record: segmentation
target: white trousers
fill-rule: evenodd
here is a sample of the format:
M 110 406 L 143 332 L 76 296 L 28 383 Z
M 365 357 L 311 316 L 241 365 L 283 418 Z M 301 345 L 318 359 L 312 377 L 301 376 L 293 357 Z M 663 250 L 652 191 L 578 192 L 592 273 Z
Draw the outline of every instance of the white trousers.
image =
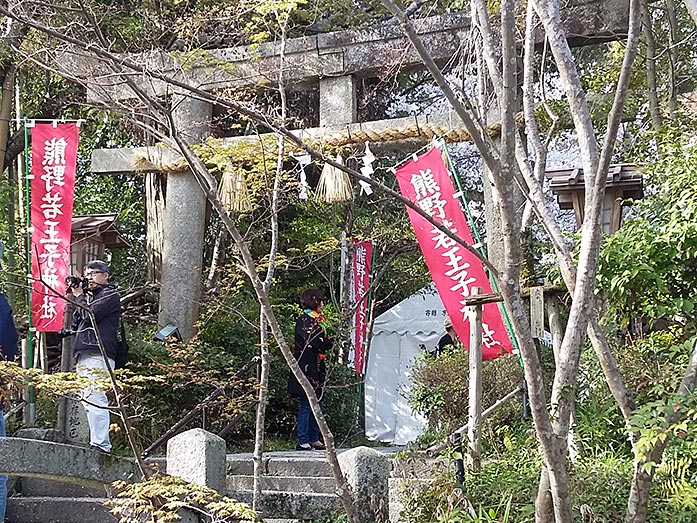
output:
M 106 392 L 89 387 L 81 391 L 82 404 L 85 410 L 90 431 L 90 444 L 101 448 L 107 452 L 111 452 L 111 444 L 109 436 L 110 419 L 109 404 Z M 78 375 L 91 379 L 108 379 L 108 371 L 103 358 L 100 354 L 80 354 L 76 363 L 76 371 Z M 114 360 L 108 359 L 110 367 L 114 369 Z

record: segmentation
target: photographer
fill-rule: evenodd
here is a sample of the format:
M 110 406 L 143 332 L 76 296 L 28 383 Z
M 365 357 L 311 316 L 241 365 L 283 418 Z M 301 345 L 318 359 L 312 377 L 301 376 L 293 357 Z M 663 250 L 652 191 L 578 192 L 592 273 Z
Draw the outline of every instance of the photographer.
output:
M 108 372 L 107 365 L 100 351 L 97 335 L 88 311 L 83 307 L 88 307 L 94 316 L 97 330 L 107 356 L 109 366 L 113 369 L 117 350 L 117 334 L 121 313 L 120 298 L 113 285 L 109 283 L 110 272 L 107 264 L 99 260 L 94 260 L 87 263 L 84 274 L 86 279 L 68 278 L 68 284 L 78 306 L 73 315 L 73 328 L 75 332 L 74 353 L 77 374 L 89 378 L 104 377 L 104 373 Z M 90 448 L 103 453 L 111 453 L 111 444 L 109 436 L 110 415 L 106 393 L 90 387 L 82 391 L 82 398 L 90 431 Z

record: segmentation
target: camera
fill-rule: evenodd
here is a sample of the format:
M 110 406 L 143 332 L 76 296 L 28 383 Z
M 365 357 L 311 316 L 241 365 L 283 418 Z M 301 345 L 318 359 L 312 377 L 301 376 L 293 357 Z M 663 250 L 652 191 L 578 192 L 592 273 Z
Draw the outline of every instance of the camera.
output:
M 81 287 L 84 291 L 88 288 L 89 284 L 88 280 L 86 278 L 70 275 L 72 276 L 67 276 L 65 281 L 66 285 L 69 289 Z

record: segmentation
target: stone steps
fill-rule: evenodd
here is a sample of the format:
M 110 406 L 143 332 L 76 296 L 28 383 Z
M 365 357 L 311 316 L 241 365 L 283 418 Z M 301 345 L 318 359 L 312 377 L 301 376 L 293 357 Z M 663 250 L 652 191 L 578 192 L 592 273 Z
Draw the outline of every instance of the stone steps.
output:
M 341 510 L 341 504 L 334 492 L 335 487 L 330 467 L 323 452 L 286 451 L 282 453 L 267 453 L 262 456 L 262 496 L 260 510 L 262 514 L 271 518 L 285 518 L 289 521 L 296 521 L 304 519 L 317 519 L 326 517 L 332 512 Z M 226 455 L 226 480 L 227 496 L 251 504 L 252 498 L 254 465 L 251 452 Z
M 260 507 L 263 516 L 271 518 L 304 519 L 318 519 L 327 517 L 333 513 L 341 510 L 341 504 L 336 494 L 290 492 L 284 491 L 262 491 L 262 497 Z M 242 491 L 240 492 L 229 492 L 228 495 L 234 499 L 252 504 L 252 491 Z
M 272 455 L 263 459 L 265 474 L 262 478 L 262 497 L 260 509 L 268 517 L 266 521 L 279 523 L 299 521 L 303 519 L 319 519 L 341 509 L 339 499 L 334 493 L 334 479 L 329 477 L 330 469 L 323 452 L 306 458 L 304 453 L 280 457 Z M 19 523 L 115 523 L 115 519 L 102 504 L 105 498 L 105 490 L 88 488 L 69 483 L 29 477 L 16 478 L 14 489 L 18 494 L 8 500 L 8 521 Z M 250 455 L 233 455 L 226 456 L 226 494 L 231 498 L 251 504 L 253 484 L 253 463 Z M 166 472 L 166 461 L 163 457 L 147 460 L 161 471 Z
M 23 497 L 40 497 L 63 498 L 104 498 L 106 494 L 105 488 L 90 488 L 75 484 L 32 477 L 23 477 L 18 479 L 13 489 L 17 492 L 21 492 Z
M 6 520 L 13 523 L 117 523 L 117 519 L 109 513 L 108 509 L 104 504 L 105 498 L 55 497 L 13 497 L 8 498 Z
M 309 492 L 327 494 L 333 494 L 335 490 L 335 482 L 333 478 L 329 477 L 275 476 L 264 475 L 260 479 L 262 491 L 276 491 Z M 253 487 L 254 475 L 228 475 L 226 479 L 226 485 L 228 493 L 233 492 L 253 491 Z
M 339 498 L 334 494 L 335 484 L 324 452 L 302 452 L 289 451 L 265 454 L 263 458 L 262 495 L 260 510 L 268 523 L 293 523 L 303 520 L 324 518 L 342 510 Z M 115 519 L 102 504 L 106 495 L 103 489 L 91 489 L 68 483 L 25 477 L 18 479 L 15 489 L 20 494 L 8 499 L 8 521 L 15 523 L 115 523 Z M 228 454 L 226 458 L 226 490 L 229 497 L 251 504 L 253 484 L 253 463 L 251 454 Z M 162 458 L 153 458 L 148 461 L 154 464 L 159 471 L 166 471 L 166 460 Z M 390 487 L 394 485 L 396 479 L 390 479 Z
M 7 521 L 14 523 L 116 523 L 116 518 L 109 513 L 108 507 L 104 505 L 106 498 L 86 497 L 22 496 L 13 496 L 7 499 Z M 319 519 L 327 516 L 332 512 L 342 510 L 337 496 L 333 494 L 288 492 L 278 491 L 262 491 L 260 510 L 275 520 L 295 521 L 301 519 Z M 228 492 L 227 494 L 234 499 L 252 504 L 252 491 Z
M 268 453 L 263 455 L 262 461 L 263 465 L 262 469 L 265 475 L 312 477 L 332 477 L 332 473 L 324 452 L 316 451 L 285 451 L 281 454 L 277 453 Z M 227 475 L 253 475 L 252 453 L 241 453 L 239 454 L 227 454 L 226 459 Z

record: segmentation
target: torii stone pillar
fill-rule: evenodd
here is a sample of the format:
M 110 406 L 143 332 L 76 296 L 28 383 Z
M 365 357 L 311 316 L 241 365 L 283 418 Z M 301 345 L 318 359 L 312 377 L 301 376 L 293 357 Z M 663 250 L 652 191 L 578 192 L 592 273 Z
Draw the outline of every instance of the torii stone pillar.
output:
M 356 91 L 354 81 L 351 75 L 325 78 L 320 79 L 319 85 L 320 89 L 320 100 L 319 107 L 320 119 L 320 127 L 327 127 L 352 123 L 356 121 L 357 117 L 357 112 Z
M 200 294 L 206 207 L 206 197 L 191 171 L 188 169 L 182 172 L 168 173 L 166 206 L 165 210 L 160 302 L 158 322 L 161 326 L 171 324 L 176 326 L 184 340 L 188 340 L 194 333 L 194 325 L 198 317 L 198 305 Z M 201 142 L 210 132 L 212 107 L 209 103 L 177 95 L 173 100 L 173 119 L 180 133 L 191 143 Z

